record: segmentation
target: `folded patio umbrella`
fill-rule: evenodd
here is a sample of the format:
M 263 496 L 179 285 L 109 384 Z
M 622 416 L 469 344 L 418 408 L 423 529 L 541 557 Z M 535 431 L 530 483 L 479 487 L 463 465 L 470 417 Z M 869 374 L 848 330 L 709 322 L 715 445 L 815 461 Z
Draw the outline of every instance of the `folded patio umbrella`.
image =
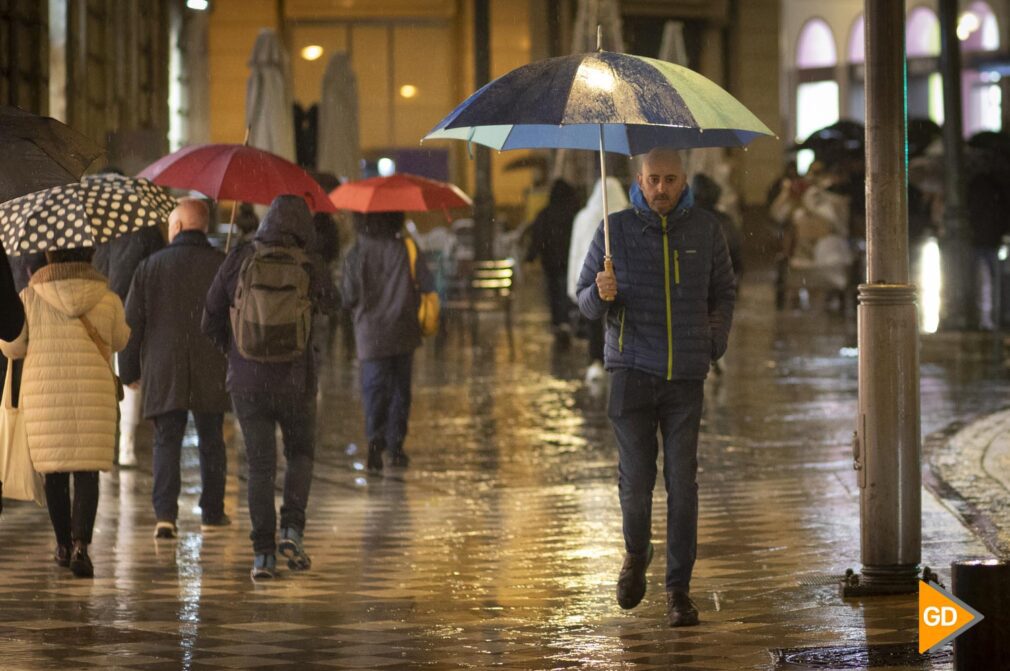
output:
M 112 174 L 100 174 L 86 177 L 79 182 L 38 191 L 0 204 L 0 240 L 8 254 L 23 254 L 54 250 L 95 246 L 147 226 L 157 225 L 165 221 L 178 202 L 165 191 L 147 180 Z
M 36 115 L 15 107 L 1 106 L 0 111 L 0 144 L 4 149 L 0 164 L 0 202 L 54 186 L 75 182 L 103 152 L 101 148 L 87 137 L 53 118 Z

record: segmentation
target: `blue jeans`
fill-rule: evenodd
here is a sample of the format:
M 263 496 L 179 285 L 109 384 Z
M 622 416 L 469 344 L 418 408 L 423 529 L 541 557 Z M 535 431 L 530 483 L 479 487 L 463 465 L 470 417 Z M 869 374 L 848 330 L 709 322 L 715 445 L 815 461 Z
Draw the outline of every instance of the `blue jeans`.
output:
M 241 393 L 232 392 L 232 399 L 235 412 L 242 428 L 249 471 L 248 480 L 248 503 L 252 527 L 250 536 L 255 554 L 274 554 L 276 550 L 277 517 L 274 500 L 277 459 L 275 429 L 279 425 L 282 432 L 286 463 L 280 526 L 303 532 L 314 464 L 316 406 L 314 392 L 301 397 L 267 392 Z
M 411 402 L 412 353 L 388 357 L 361 360 L 360 373 L 366 424 L 366 434 L 369 445 L 381 445 L 391 453 L 401 453 L 407 433 Z
M 180 463 L 182 442 L 189 412 L 185 410 L 175 410 L 154 417 L 155 433 L 153 451 L 153 472 L 154 480 L 152 499 L 156 517 L 160 521 L 175 521 L 178 514 L 178 498 L 181 488 Z M 203 522 L 214 522 L 220 519 L 224 513 L 223 505 L 227 465 L 227 458 L 223 436 L 223 413 L 193 412 L 198 438 L 201 479 L 201 494 L 199 503 Z
M 619 489 L 626 552 L 638 554 L 646 552 L 651 536 L 652 493 L 655 485 L 658 453 L 657 429 L 661 432 L 664 456 L 663 475 L 667 493 L 667 555 L 666 588 L 688 590 L 696 557 L 698 505 L 697 484 L 697 448 L 703 399 L 703 380 L 666 380 L 637 370 L 619 369 L 613 373 L 608 413 L 619 444 Z

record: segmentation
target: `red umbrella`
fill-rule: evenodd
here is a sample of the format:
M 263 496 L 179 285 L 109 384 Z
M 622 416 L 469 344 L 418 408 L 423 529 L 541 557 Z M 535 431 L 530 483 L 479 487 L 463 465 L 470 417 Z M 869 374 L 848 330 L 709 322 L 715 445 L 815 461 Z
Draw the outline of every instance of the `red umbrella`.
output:
M 330 199 L 337 208 L 366 213 L 371 212 L 390 212 L 403 211 L 420 212 L 440 209 L 444 210 L 472 206 L 472 201 L 464 192 L 454 185 L 404 173 L 400 173 L 387 177 L 376 177 L 347 183 L 330 192 Z
M 224 199 L 269 205 L 276 196 L 290 194 L 302 196 L 313 211 L 336 212 L 325 192 L 305 170 L 293 163 L 271 153 L 252 147 L 234 144 L 209 144 L 185 147 L 151 164 L 138 175 L 162 186 L 198 191 L 216 200 Z

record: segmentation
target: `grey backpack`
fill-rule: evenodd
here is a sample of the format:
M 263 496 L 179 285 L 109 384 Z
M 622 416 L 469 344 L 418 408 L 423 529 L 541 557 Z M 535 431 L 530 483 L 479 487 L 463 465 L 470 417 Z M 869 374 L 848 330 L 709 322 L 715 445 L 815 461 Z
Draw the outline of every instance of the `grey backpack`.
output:
M 305 253 L 300 248 L 265 245 L 254 241 L 255 252 L 242 262 L 230 317 L 234 339 L 240 355 L 249 360 L 261 362 L 289 362 L 302 357 L 309 345 L 312 310 L 310 295 L 310 275 L 306 269 L 309 262 Z

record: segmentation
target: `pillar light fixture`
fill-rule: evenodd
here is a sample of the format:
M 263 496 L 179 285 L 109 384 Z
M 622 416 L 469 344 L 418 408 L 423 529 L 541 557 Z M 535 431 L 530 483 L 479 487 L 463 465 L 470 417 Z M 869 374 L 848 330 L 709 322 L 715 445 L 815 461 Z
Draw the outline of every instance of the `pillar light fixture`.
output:
M 414 98 L 417 94 L 418 90 L 416 86 L 410 84 L 406 84 L 401 86 L 399 90 L 401 97 L 408 99 Z
M 209 0 L 187 0 L 186 5 L 187 8 L 192 10 L 199 11 L 205 11 L 209 10 Z

